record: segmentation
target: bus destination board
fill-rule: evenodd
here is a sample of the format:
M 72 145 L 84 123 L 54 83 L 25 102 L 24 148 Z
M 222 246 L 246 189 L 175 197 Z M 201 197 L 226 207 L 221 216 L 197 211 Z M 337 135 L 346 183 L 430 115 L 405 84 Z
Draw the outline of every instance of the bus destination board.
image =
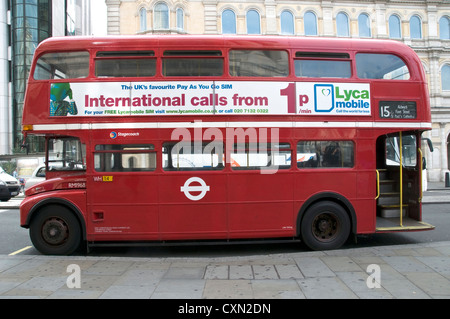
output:
M 417 119 L 417 110 L 415 101 L 380 101 L 379 106 L 380 114 L 380 118 L 387 119 Z

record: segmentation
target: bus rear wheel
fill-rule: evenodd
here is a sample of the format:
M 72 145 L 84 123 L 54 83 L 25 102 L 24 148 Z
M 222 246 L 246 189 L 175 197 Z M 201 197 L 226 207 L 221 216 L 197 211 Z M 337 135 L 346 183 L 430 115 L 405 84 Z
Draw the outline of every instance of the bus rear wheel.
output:
M 70 210 L 62 206 L 56 205 L 53 205 L 42 208 L 32 220 L 30 226 L 30 237 L 33 244 L 37 250 L 44 254 L 53 255 L 69 255 L 78 249 L 81 243 L 81 228 L 77 218 Z
M 306 211 L 302 219 L 300 227 L 302 240 L 311 250 L 327 250 L 336 249 L 342 246 L 346 241 L 350 233 L 350 220 L 347 213 L 343 207 L 333 202 L 327 201 L 314 204 Z

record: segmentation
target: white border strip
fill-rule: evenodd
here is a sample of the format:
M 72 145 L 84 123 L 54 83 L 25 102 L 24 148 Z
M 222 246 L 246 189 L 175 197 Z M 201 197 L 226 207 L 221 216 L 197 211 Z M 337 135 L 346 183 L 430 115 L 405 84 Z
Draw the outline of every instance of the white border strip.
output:
M 124 129 L 161 129 L 165 128 L 169 129 L 182 128 L 206 128 L 210 127 L 221 128 L 226 128 L 230 127 L 239 128 L 410 128 L 431 129 L 432 124 L 423 122 L 418 123 L 392 122 L 206 122 L 197 121 L 193 122 L 153 122 L 113 123 L 59 124 L 41 124 L 33 126 L 33 131 L 51 131 L 74 130 L 90 130 L 107 129 L 111 130 Z

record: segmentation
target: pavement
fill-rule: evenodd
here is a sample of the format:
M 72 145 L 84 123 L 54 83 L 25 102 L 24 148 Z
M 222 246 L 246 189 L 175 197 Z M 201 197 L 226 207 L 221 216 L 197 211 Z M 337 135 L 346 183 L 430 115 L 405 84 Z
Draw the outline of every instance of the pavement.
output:
M 223 315 L 240 308 L 232 304 L 251 306 L 256 310 L 256 304 L 270 306 L 271 300 L 278 299 L 450 299 L 450 241 L 416 244 L 354 248 L 312 252 L 308 251 L 257 255 L 214 257 L 116 257 L 82 256 L 0 255 L 0 299 L 172 299 L 179 303 L 173 304 L 170 313 L 193 312 L 205 315 L 209 309 L 211 315 L 219 313 Z M 424 193 L 424 204 L 450 202 L 450 189 L 430 182 L 428 191 Z M 222 300 L 221 306 L 211 308 L 193 305 L 208 304 L 208 300 Z M 240 303 L 235 299 L 259 299 L 259 301 Z M 5 208 L 2 202 L 0 209 Z M 234 303 L 225 300 L 233 299 Z

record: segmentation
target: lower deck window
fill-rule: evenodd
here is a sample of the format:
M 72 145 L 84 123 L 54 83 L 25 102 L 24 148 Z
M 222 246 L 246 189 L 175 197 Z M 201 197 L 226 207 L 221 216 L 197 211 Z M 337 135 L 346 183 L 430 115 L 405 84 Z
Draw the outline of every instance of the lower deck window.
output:
M 248 170 L 275 167 L 281 169 L 286 169 L 290 168 L 291 162 L 291 152 L 289 143 L 267 143 L 269 144 L 261 143 L 243 143 L 241 144 L 234 144 L 233 148 L 230 155 L 230 165 L 234 169 Z
M 297 166 L 300 168 L 350 168 L 354 166 L 354 144 L 350 141 L 300 141 L 297 146 Z
M 154 171 L 156 168 L 156 154 L 154 145 L 150 144 L 140 145 L 124 144 L 109 144 L 107 145 L 96 145 L 94 157 L 94 166 L 96 171 L 101 172 L 122 172 L 145 171 Z
M 167 171 L 176 170 L 184 171 L 193 170 L 219 170 L 224 168 L 224 161 L 223 142 L 213 142 L 207 143 L 203 142 L 182 142 L 174 143 L 172 142 L 163 144 L 163 169 Z

